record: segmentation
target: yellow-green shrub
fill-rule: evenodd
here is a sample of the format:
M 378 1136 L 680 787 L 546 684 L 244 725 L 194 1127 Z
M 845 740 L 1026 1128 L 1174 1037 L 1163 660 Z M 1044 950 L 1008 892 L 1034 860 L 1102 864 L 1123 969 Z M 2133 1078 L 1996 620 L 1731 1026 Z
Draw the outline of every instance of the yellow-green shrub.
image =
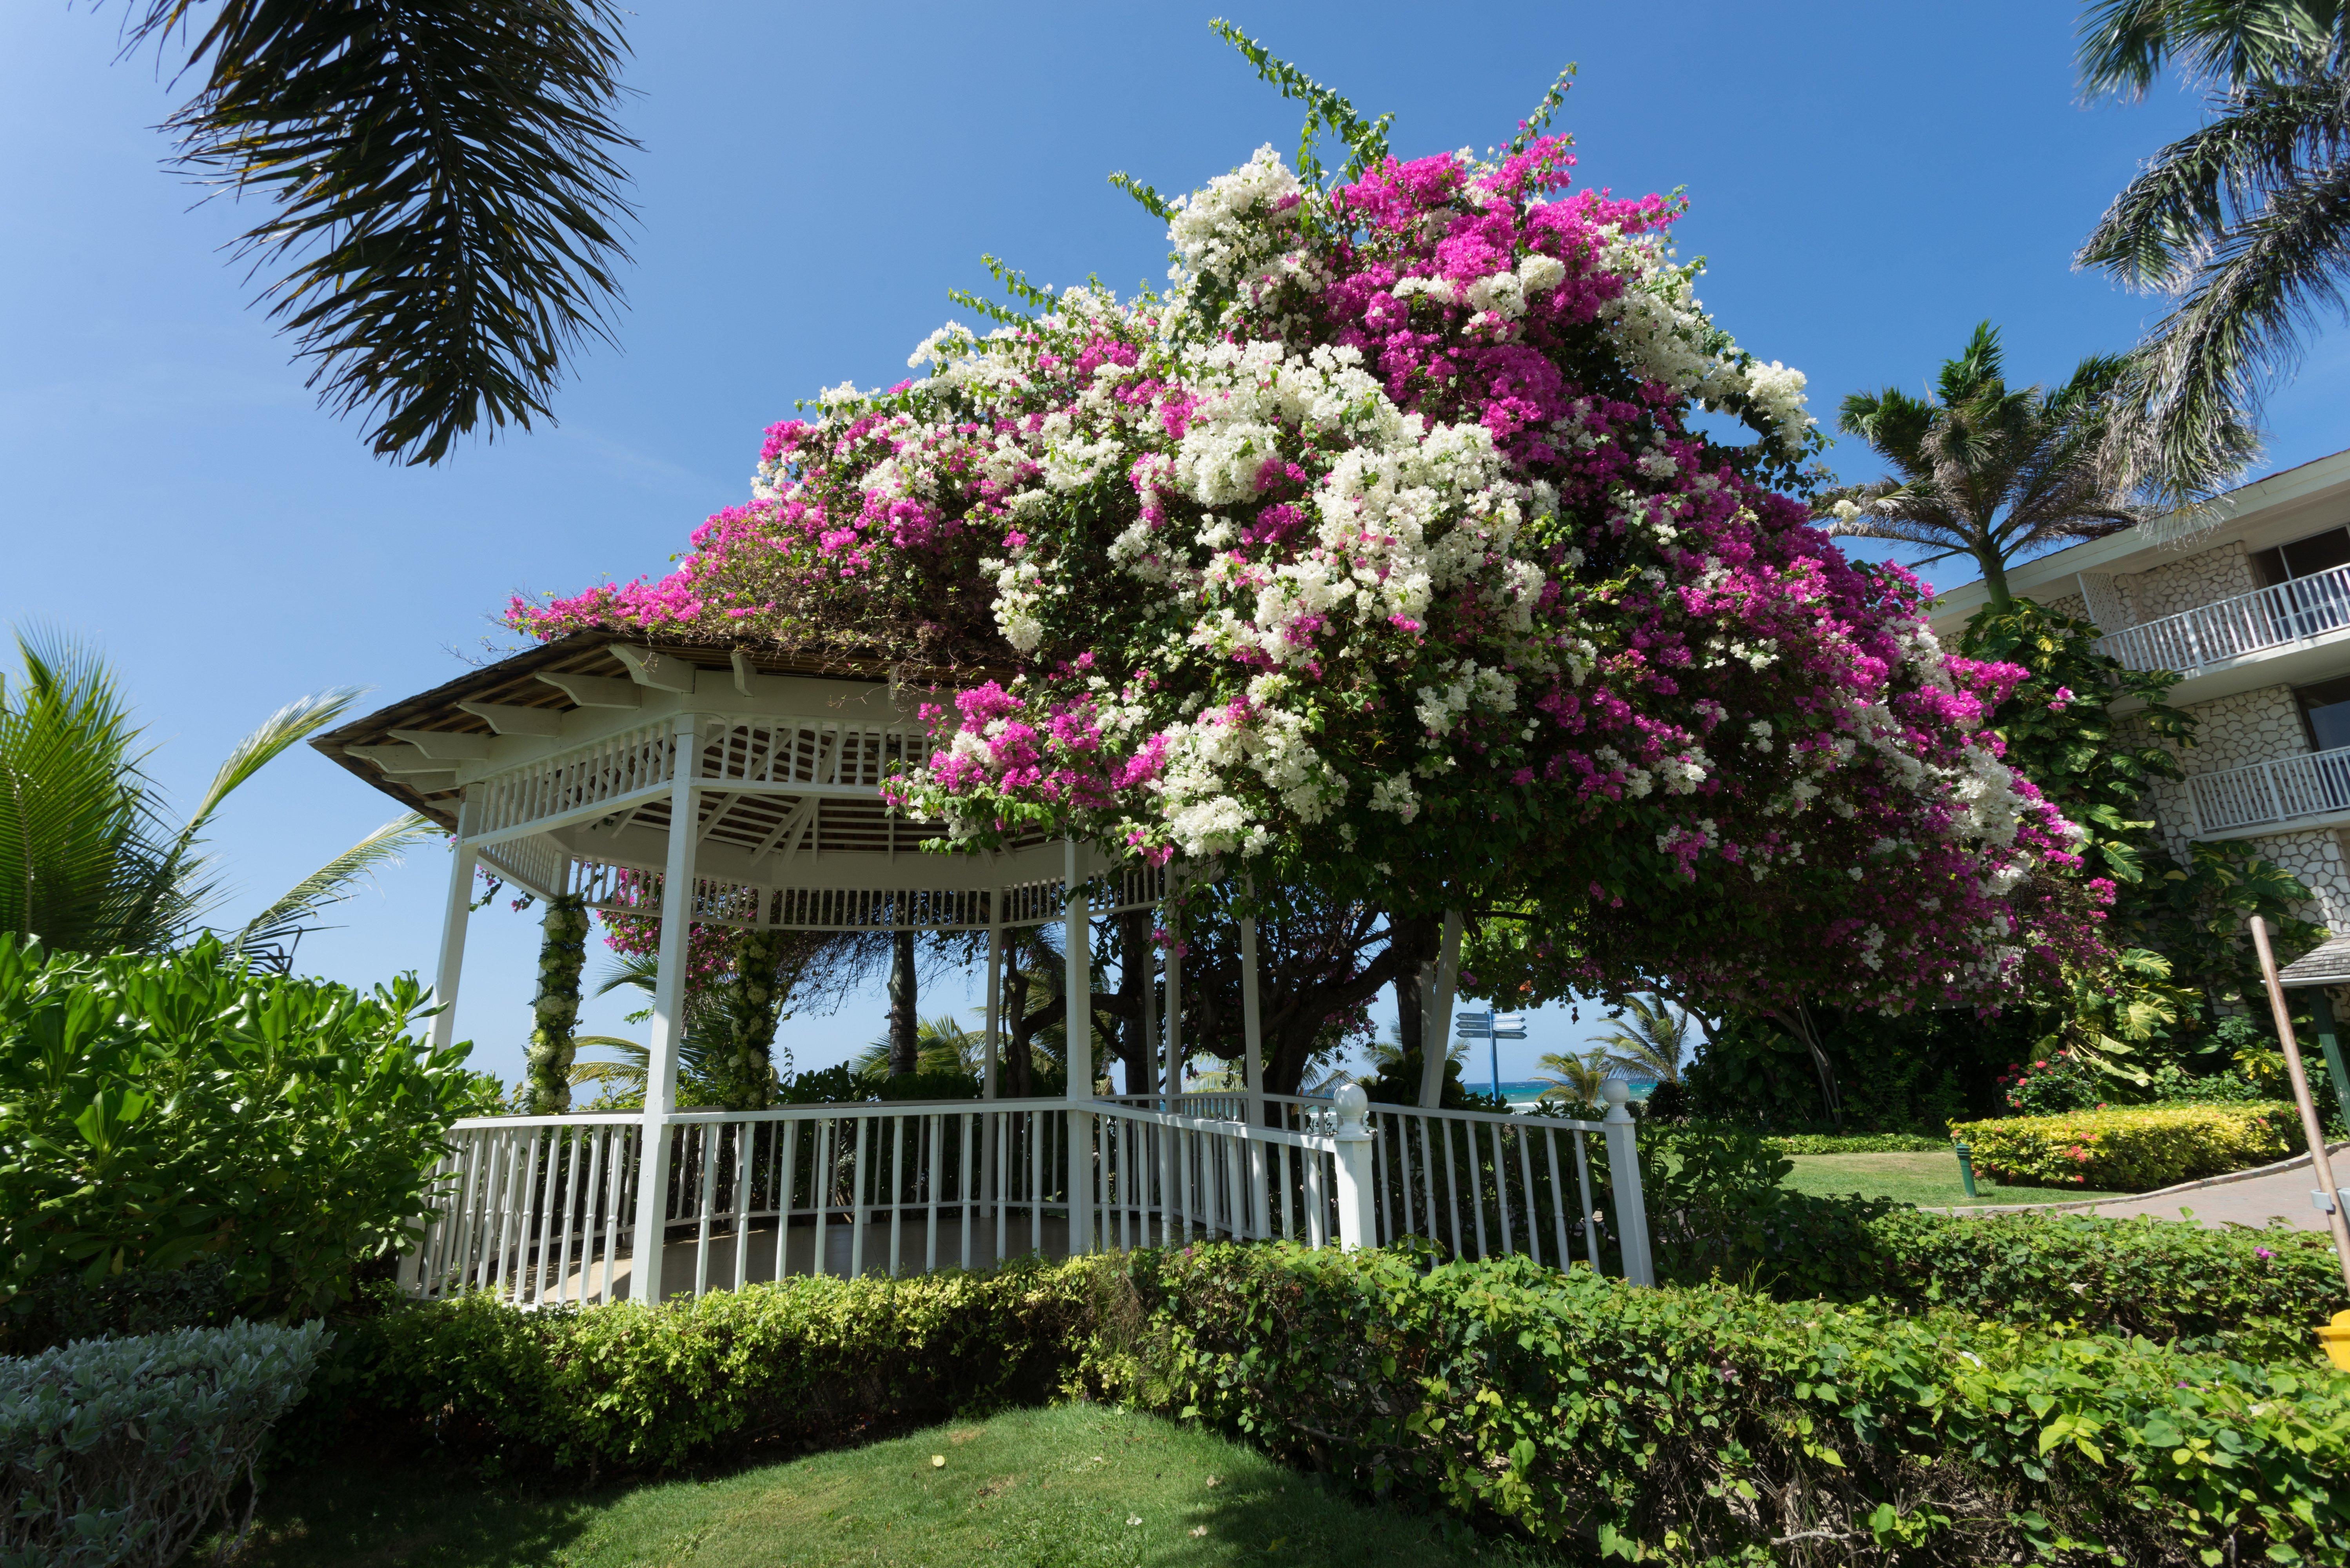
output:
M 2002 1181 L 2138 1192 L 2252 1167 L 2291 1154 L 2301 1143 L 2293 1109 L 2287 1105 L 2262 1103 L 2244 1105 L 2179 1105 L 2124 1107 L 1953 1124 L 1952 1137 L 1971 1146 L 1973 1165 Z

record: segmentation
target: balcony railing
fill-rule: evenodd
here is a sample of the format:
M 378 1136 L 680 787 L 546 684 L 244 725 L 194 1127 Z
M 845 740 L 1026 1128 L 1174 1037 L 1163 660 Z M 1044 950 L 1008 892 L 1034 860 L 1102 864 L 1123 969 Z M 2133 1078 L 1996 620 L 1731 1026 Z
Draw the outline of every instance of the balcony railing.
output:
M 2188 778 L 2199 836 L 2248 826 L 2350 812 L 2350 746 L 2266 762 Z
M 2184 675 L 2225 660 L 2350 627 L 2350 566 L 2341 566 L 2105 635 L 2097 648 L 2132 670 L 2170 670 Z

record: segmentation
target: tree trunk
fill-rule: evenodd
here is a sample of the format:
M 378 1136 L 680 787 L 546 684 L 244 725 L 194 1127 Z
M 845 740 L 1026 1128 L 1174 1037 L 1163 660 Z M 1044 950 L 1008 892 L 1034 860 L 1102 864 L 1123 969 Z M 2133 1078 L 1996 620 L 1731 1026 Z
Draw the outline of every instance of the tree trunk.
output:
M 1003 1067 L 1005 1096 L 1016 1099 L 1033 1097 L 1035 1091 L 1030 1023 L 1027 1017 L 1028 980 L 1019 968 L 1016 952 L 1008 955 L 1003 976 L 1003 994 L 1002 1012 Z
M 915 962 L 915 933 L 909 929 L 894 933 L 892 965 L 888 985 L 889 1009 L 889 1069 L 893 1076 L 910 1075 L 918 1070 L 919 1055 Z
M 1986 542 L 1977 546 L 1973 552 L 1982 571 L 1989 607 L 1995 612 L 2005 612 L 2012 608 L 2013 602 L 2004 569 L 2004 563 L 1995 545 Z
M 1125 1094 L 1131 1096 L 1151 1093 L 1156 1067 L 1155 1044 L 1145 1035 L 1142 999 L 1145 988 L 1156 982 L 1151 971 L 1151 911 L 1133 910 L 1120 917 L 1121 965 L 1118 1002 L 1121 1054 L 1125 1066 Z

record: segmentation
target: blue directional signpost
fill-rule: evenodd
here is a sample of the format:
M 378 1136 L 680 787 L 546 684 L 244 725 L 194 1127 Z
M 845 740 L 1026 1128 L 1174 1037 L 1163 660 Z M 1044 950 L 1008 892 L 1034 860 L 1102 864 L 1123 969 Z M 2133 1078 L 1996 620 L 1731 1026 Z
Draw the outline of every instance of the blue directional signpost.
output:
M 1489 1064 L 1492 1096 L 1500 1099 L 1498 1070 L 1498 1041 L 1503 1039 L 1522 1040 L 1527 1037 L 1526 1020 L 1523 1014 L 1468 1012 L 1457 1014 L 1457 1033 L 1462 1040 L 1486 1039 L 1489 1044 Z

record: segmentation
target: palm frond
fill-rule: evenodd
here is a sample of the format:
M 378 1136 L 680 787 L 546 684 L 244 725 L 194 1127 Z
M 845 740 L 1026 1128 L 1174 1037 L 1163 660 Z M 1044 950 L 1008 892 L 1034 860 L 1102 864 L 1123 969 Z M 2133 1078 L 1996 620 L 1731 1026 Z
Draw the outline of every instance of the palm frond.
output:
M 445 831 L 422 815 L 411 812 L 383 826 L 343 851 L 294 886 L 241 928 L 232 945 L 244 951 L 282 954 L 290 964 L 291 943 L 314 926 L 321 909 L 354 896 L 378 871 L 400 864 L 403 850 L 441 837 Z
M 2343 308 L 2342 270 L 2350 258 L 2350 159 L 2315 171 L 2299 187 L 2274 192 L 2265 210 L 2235 224 L 2210 251 L 2173 307 L 2151 332 L 2143 349 L 2145 376 L 2125 412 L 2122 437 L 2147 465 L 2166 475 L 2166 490 L 2184 497 L 2210 492 L 2237 468 L 2254 441 L 2247 411 L 2259 409 L 2267 389 L 2298 365 L 2305 336 L 2321 310 Z
M 39 935 L 53 950 L 92 950 L 159 946 L 190 912 L 162 874 L 161 841 L 169 836 L 141 769 L 140 733 L 113 673 L 92 649 L 57 634 L 34 630 L 16 633 L 21 675 L 13 684 L 0 680 L 0 931 Z
M 2325 54 L 2342 24 L 2339 0 L 2096 0 L 2085 9 L 2078 32 L 2077 64 L 2085 97 L 2142 97 L 2167 66 L 2175 60 L 2189 79 L 2237 88 L 2293 74 L 2313 57 Z
M 545 416 L 564 360 L 583 338 L 610 339 L 608 311 L 619 304 L 618 267 L 628 259 L 615 231 L 633 219 L 617 155 L 638 145 L 611 119 L 624 53 L 619 7 L 605 0 L 477 0 L 457 6 L 359 0 L 297 5 L 261 0 L 222 0 L 187 55 L 203 83 L 172 119 L 182 167 L 227 192 L 265 193 L 276 209 L 236 243 L 255 267 L 286 266 L 261 292 L 329 409 L 369 415 L 374 452 L 412 462 L 438 462 L 459 435 Z M 196 0 L 133 0 L 132 43 L 187 36 Z

